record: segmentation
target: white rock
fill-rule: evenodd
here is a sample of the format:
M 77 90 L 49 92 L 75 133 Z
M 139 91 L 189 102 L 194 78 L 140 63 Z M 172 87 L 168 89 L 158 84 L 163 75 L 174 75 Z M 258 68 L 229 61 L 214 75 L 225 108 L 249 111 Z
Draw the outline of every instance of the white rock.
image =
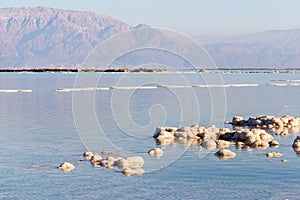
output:
M 75 168 L 73 164 L 67 162 L 63 162 L 65 163 L 60 164 L 59 169 L 65 172 L 67 172 L 73 170 Z
M 215 153 L 216 157 L 217 156 L 221 159 L 227 159 L 232 158 L 236 156 L 236 153 L 233 152 L 227 149 L 222 149 Z
M 265 155 L 268 157 L 280 157 L 284 154 L 282 154 L 278 152 L 269 152 Z
M 148 153 L 149 155 L 157 157 L 161 157 L 163 154 L 163 150 L 160 148 L 155 148 L 148 151 Z
M 223 148 L 228 147 L 232 144 L 231 143 L 230 141 L 221 140 L 217 140 L 216 143 L 218 148 Z
M 87 160 L 91 160 L 91 159 L 93 155 L 93 153 L 88 151 L 83 153 L 83 157 Z

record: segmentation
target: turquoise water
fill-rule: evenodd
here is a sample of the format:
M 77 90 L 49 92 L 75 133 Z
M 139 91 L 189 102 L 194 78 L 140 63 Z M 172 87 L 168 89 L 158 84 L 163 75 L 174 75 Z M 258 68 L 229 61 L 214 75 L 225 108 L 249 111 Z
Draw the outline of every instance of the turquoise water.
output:
M 220 160 L 213 154 L 218 150 L 208 151 L 198 146 L 187 148 L 182 144 L 161 146 L 165 153 L 160 159 L 150 158 L 146 152 L 157 145 L 152 136 L 156 126 L 187 126 L 197 122 L 201 125 L 211 125 L 224 126 L 224 120 L 230 120 L 235 115 L 241 115 L 245 117 L 267 114 L 300 116 L 300 86 L 275 87 L 267 84 L 284 82 L 275 80 L 300 80 L 300 74 L 276 74 L 272 73 L 246 74 L 146 74 L 84 74 L 89 79 L 98 78 L 98 87 L 154 85 L 174 85 L 205 84 L 206 79 L 217 84 L 220 80 L 226 84 L 260 84 L 256 87 L 231 87 L 218 89 L 196 88 L 168 88 L 125 90 L 111 90 L 92 92 L 95 102 L 93 110 L 100 127 L 106 137 L 106 141 L 98 141 L 99 137 L 97 131 L 92 129 L 91 119 L 85 116 L 85 112 L 73 114 L 77 105 L 73 103 L 75 97 L 84 100 L 91 92 L 87 91 L 77 92 L 75 96 L 72 92 L 53 92 L 58 88 L 72 88 L 79 74 L 43 73 L 32 74 L 0 73 L 0 89 L 31 89 L 32 93 L 0 93 L 0 199 L 133 199 L 137 198 L 152 199 L 299 199 L 300 186 L 299 157 L 290 146 L 298 132 L 291 132 L 289 136 L 281 137 L 273 136 L 281 145 L 276 149 L 267 149 L 237 150 L 233 145 L 229 148 L 238 154 L 234 159 Z M 146 173 L 141 176 L 126 177 L 117 170 L 92 167 L 88 161 L 79 162 L 86 148 L 99 152 L 106 150 L 122 150 L 124 156 L 131 155 L 140 155 L 144 157 Z M 65 173 L 56 168 L 65 161 L 75 164 L 75 170 Z M 264 154 L 270 151 L 278 151 L 285 155 L 281 158 L 268 159 Z M 92 143 L 86 136 L 87 132 L 81 132 L 81 126 L 83 130 L 91 131 Z M 281 159 L 285 159 L 289 161 L 282 164 Z M 74 121 L 74 116 L 82 117 Z M 111 144 L 105 143 L 110 140 Z

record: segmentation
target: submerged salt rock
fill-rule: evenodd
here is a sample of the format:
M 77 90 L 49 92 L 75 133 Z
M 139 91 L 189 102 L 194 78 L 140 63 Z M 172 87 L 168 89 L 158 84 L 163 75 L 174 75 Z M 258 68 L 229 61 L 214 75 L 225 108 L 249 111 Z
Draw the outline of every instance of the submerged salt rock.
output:
M 129 162 L 130 168 L 139 168 L 143 166 L 144 165 L 144 161 L 143 157 L 139 156 L 129 156 L 131 157 L 127 157 L 126 160 Z
M 144 172 L 145 171 L 141 168 L 134 169 L 128 168 L 125 169 L 124 170 L 123 168 L 122 173 L 127 176 L 136 175 L 142 175 Z
M 83 157 L 87 160 L 91 160 L 91 159 L 94 154 L 91 152 L 87 151 L 83 153 Z
M 207 149 L 208 150 L 214 150 L 217 146 L 216 142 L 214 141 L 208 140 L 210 141 L 206 141 L 202 142 L 201 146 L 202 144 L 202 148 L 203 147 Z
M 122 170 L 130 167 L 130 165 L 129 161 L 123 158 L 119 158 L 121 159 L 116 160 L 114 164 L 115 165 L 120 169 Z
M 237 154 L 227 149 L 222 149 L 215 153 L 216 157 L 217 156 L 221 159 L 225 159 L 234 158 L 236 155 Z
M 149 155 L 157 157 L 161 157 L 163 154 L 163 150 L 160 148 L 155 148 L 148 151 L 148 153 Z
M 67 162 L 63 162 L 65 163 L 60 164 L 59 169 L 65 172 L 67 172 L 73 170 L 75 168 L 73 164 Z
M 278 152 L 269 152 L 265 155 L 268 157 L 280 157 L 284 154 L 282 154 Z

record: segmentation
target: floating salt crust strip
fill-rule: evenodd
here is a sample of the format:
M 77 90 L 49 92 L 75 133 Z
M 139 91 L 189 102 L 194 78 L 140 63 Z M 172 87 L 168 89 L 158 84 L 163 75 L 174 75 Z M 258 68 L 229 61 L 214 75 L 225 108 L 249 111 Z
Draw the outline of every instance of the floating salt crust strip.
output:
M 56 89 L 53 91 L 58 92 L 70 92 L 85 91 L 89 91 L 106 90 L 110 90 L 115 89 L 120 90 L 122 89 L 127 90 L 144 89 L 155 89 L 158 87 L 156 86 L 146 86 L 140 87 L 136 86 L 128 87 L 119 87 L 115 86 L 113 87 L 106 87 L 92 88 L 88 87 L 90 88 L 62 88 Z
M 10 89 L 8 90 L 0 90 L 0 93 L 11 93 L 26 92 L 32 92 L 32 90 L 28 90 L 14 89 Z
M 270 80 L 274 82 L 276 81 L 281 82 L 300 82 L 300 80 L 283 80 L 279 79 L 281 80 Z
M 148 89 L 167 88 L 187 88 L 198 87 L 202 88 L 215 87 L 255 87 L 260 86 L 257 84 L 227 84 L 223 85 L 184 85 L 186 86 L 178 85 L 169 85 L 151 86 L 140 86 L 142 87 L 136 86 L 126 86 L 122 87 L 120 86 L 106 87 L 92 88 L 94 87 L 82 88 L 62 88 L 56 89 L 53 91 L 58 92 L 68 92 L 87 91 L 106 90 L 127 90 L 144 89 Z
M 110 87 L 110 89 L 130 89 L 128 90 L 133 89 L 155 89 L 159 86 L 140 86 L 142 87 L 136 86 L 126 86 L 122 87 L 116 86 L 112 86 L 114 87 Z
M 223 85 L 193 85 L 193 87 L 199 87 L 203 88 L 212 87 L 256 87 L 260 85 L 258 84 L 225 84 Z
M 300 83 L 293 83 L 289 84 L 268 84 L 266 85 L 273 86 L 281 87 L 290 86 L 300 86 Z
M 58 92 L 71 92 L 84 91 L 88 91 L 103 90 L 107 90 L 111 89 L 109 87 L 105 87 L 97 88 L 88 87 L 86 88 L 62 88 L 56 89 L 53 91 Z

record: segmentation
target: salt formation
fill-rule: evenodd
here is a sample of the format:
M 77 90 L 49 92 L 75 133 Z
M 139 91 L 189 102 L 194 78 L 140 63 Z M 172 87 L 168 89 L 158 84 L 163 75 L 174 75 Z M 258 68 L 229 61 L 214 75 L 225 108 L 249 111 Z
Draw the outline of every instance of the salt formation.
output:
M 83 153 L 83 157 L 87 160 L 91 160 L 91 159 L 93 155 L 93 153 L 88 151 Z
M 59 169 L 65 172 L 67 172 L 73 170 L 75 168 L 73 164 L 67 162 L 63 162 L 65 163 L 60 164 Z
M 199 142 L 205 149 L 212 150 L 216 148 L 225 148 L 230 146 L 234 144 L 239 147 L 246 146 L 254 148 L 260 148 L 264 149 L 270 146 L 274 146 L 279 145 L 278 141 L 273 141 L 273 136 L 268 133 L 262 129 L 245 129 L 231 130 L 228 128 L 218 128 L 215 126 L 204 127 L 200 127 L 196 125 L 192 125 L 194 126 L 178 128 L 172 127 L 161 127 L 157 128 L 153 136 L 159 142 L 167 140 L 173 140 L 169 143 L 174 143 L 175 140 L 181 141 L 185 138 L 190 138 Z
M 223 160 L 231 158 L 234 158 L 236 155 L 237 154 L 227 149 L 222 149 L 215 153 L 216 157 L 217 156 L 221 159 Z
M 150 156 L 159 157 L 161 157 L 163 154 L 163 150 L 160 148 L 155 148 L 150 150 L 149 149 L 148 153 Z
M 280 157 L 284 154 L 282 154 L 278 152 L 269 152 L 265 155 L 268 157 Z
M 283 116 L 266 116 L 251 117 L 246 120 L 243 117 L 239 116 L 234 116 L 232 120 L 231 124 L 235 126 L 245 126 L 261 128 L 266 129 L 266 128 L 270 129 L 275 128 L 281 128 L 285 127 L 290 128 L 300 128 L 300 118 L 295 117 L 287 115 Z
M 91 164 L 95 167 L 103 167 L 111 169 L 112 168 L 116 167 L 123 171 L 122 172 L 122 173 L 128 176 L 132 175 L 133 174 L 140 175 L 144 173 L 144 170 L 140 167 L 143 167 L 144 163 L 144 159 L 140 156 L 132 156 L 125 158 L 120 157 L 114 158 L 116 157 L 108 156 L 107 158 L 103 158 L 97 154 L 93 154 L 93 155 L 90 160 Z M 82 154 L 85 155 L 86 155 L 86 153 Z

